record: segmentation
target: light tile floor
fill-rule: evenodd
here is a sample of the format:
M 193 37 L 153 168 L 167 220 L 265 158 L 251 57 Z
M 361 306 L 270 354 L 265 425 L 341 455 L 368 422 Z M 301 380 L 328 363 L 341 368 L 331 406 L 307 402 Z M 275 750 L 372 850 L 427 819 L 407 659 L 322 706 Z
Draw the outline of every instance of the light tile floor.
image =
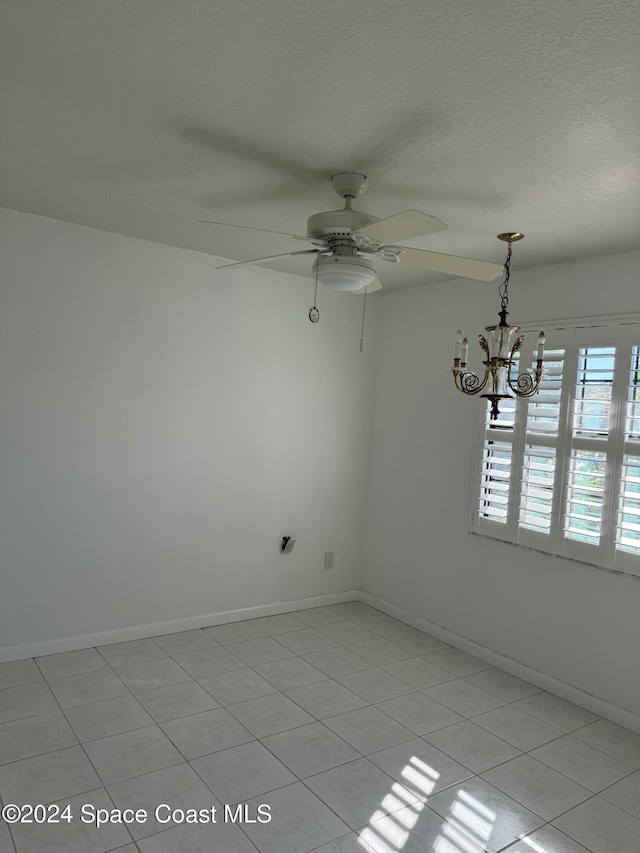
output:
M 0 804 L 45 804 L 51 816 L 69 803 L 72 822 L 8 824 L 0 820 L 0 853 L 335 853 L 636 853 L 640 848 L 640 736 L 492 667 L 359 602 L 321 608 L 0 665 Z M 148 820 L 96 827 L 91 820 L 97 809 L 146 809 Z M 153 815 L 160 803 L 184 811 L 216 812 L 216 823 L 171 822 L 167 809 Z M 271 821 L 260 823 L 258 808 L 270 806 Z

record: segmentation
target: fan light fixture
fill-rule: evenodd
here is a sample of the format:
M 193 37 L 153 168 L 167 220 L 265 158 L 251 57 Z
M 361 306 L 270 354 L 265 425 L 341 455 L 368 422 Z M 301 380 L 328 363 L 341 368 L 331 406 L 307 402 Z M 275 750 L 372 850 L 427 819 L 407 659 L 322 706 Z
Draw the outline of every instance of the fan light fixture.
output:
M 314 263 L 313 274 L 317 275 L 318 283 L 338 291 L 356 291 L 372 283 L 376 278 L 376 273 L 372 263 L 366 259 L 355 255 L 339 255 L 325 256 L 319 255 Z
M 469 395 L 475 395 L 488 388 L 481 396 L 491 401 L 490 419 L 497 420 L 499 415 L 499 401 L 507 398 L 530 397 L 539 390 L 543 369 L 543 357 L 545 338 L 544 331 L 539 331 L 536 367 L 528 369 L 513 379 L 511 375 L 515 356 L 522 348 L 524 336 L 520 335 L 513 341 L 514 336 L 520 327 L 507 324 L 508 290 L 512 249 L 512 243 L 522 239 L 524 235 L 518 232 L 508 232 L 497 235 L 499 239 L 509 244 L 504 268 L 505 277 L 499 288 L 501 300 L 500 321 L 498 325 L 486 327 L 487 337 L 479 334 L 479 344 L 486 357 L 484 361 L 485 371 L 483 379 L 467 369 L 468 339 L 458 330 L 452 371 L 455 385 L 462 392 Z

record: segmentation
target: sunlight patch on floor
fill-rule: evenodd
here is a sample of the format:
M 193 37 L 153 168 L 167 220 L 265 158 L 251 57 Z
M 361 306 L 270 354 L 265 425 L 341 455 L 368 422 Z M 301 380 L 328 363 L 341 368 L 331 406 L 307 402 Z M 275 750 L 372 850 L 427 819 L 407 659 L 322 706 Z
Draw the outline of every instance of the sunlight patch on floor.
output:
M 521 839 L 521 843 L 532 849 L 532 853 L 548 853 L 548 848 L 541 846 L 531 839 L 525 838 Z
M 426 798 L 433 792 L 440 774 L 433 768 L 413 755 L 400 774 L 408 784 L 408 789 L 395 782 L 378 809 L 372 815 L 368 825 L 359 834 L 359 841 L 362 846 L 377 853 L 399 853 L 405 846 L 425 806 Z M 460 790 L 450 809 L 450 817 L 445 820 L 438 836 L 430 849 L 435 853 L 477 853 L 478 845 L 484 846 L 491 835 L 496 814 L 464 790 Z M 409 801 L 412 789 L 425 800 Z M 532 845 L 532 853 L 545 853 L 536 845 Z
M 490 837 L 496 815 L 484 806 L 475 798 L 468 794 L 464 790 L 460 790 L 457 797 L 450 810 L 453 819 L 451 824 L 456 825 L 476 839 L 485 843 Z
M 440 774 L 424 762 L 413 756 L 403 770 L 401 776 L 414 786 L 421 795 L 427 795 L 431 794 Z

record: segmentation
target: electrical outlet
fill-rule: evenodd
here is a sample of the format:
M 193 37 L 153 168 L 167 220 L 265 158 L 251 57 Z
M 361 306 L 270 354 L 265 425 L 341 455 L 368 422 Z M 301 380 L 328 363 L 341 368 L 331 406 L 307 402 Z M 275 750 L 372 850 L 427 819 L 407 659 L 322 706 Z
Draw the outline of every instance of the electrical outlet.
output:
M 334 562 L 335 552 L 331 551 L 326 551 L 324 557 L 324 570 L 332 570 L 334 567 Z

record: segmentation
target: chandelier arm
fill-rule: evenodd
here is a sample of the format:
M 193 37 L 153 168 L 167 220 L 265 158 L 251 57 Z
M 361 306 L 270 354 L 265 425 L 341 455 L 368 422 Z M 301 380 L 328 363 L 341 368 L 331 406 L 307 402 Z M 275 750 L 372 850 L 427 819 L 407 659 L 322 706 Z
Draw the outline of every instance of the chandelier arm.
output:
M 535 369 L 534 375 L 527 373 L 523 373 L 518 376 L 514 385 L 509 374 L 508 381 L 508 385 L 515 394 L 520 397 L 529 397 L 534 395 L 538 391 L 542 376 L 542 368 L 540 366 Z
M 532 395 L 536 390 L 533 379 L 530 374 L 524 373 L 518 376 L 514 385 L 510 376 L 509 376 L 507 381 L 510 389 L 519 397 L 527 397 Z
M 469 371 L 464 371 L 453 369 L 454 383 L 457 389 L 466 394 L 471 395 L 475 395 L 481 392 L 487 384 L 489 375 L 489 370 L 485 370 L 484 378 L 481 380 L 476 374 Z
M 513 364 L 514 356 L 522 348 L 524 341 L 524 336 L 520 335 L 516 340 L 512 348 L 508 364 L 507 383 L 510 389 L 519 397 L 530 397 L 538 391 L 542 374 L 542 363 L 541 359 L 537 364 L 534 377 L 528 371 L 518 375 L 514 382 L 511 375 L 511 369 Z

